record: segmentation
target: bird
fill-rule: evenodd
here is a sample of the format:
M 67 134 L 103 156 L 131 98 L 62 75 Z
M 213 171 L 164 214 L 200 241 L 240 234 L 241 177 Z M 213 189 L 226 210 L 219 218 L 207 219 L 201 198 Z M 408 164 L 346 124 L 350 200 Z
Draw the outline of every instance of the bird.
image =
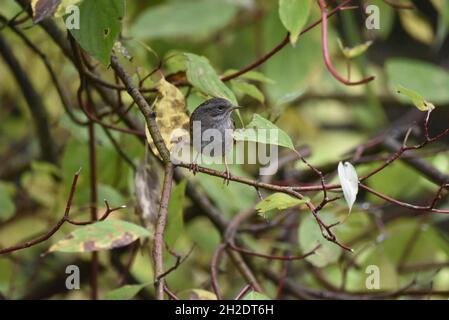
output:
M 198 166 L 196 162 L 199 154 L 205 154 L 205 151 L 211 151 L 207 155 L 212 157 L 223 156 L 225 167 L 225 177 L 224 182 L 229 183 L 231 176 L 228 165 L 226 156 L 232 150 L 233 142 L 233 137 L 234 123 L 232 117 L 232 112 L 242 107 L 235 105 L 225 98 L 211 98 L 198 106 L 190 116 L 190 141 L 195 151 L 198 152 L 194 161 L 189 167 L 194 174 L 198 171 Z

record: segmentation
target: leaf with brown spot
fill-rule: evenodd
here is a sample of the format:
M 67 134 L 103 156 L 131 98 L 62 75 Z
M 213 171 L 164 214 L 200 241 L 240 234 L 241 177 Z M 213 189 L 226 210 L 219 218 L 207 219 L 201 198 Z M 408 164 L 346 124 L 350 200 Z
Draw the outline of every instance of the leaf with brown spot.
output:
M 148 237 L 150 236 L 150 232 L 142 227 L 129 222 L 118 220 L 106 220 L 78 228 L 72 232 L 63 239 L 52 245 L 48 251 L 49 253 L 57 251 L 62 252 L 88 252 L 111 249 L 125 246 L 140 238 Z
M 154 109 L 156 116 L 156 121 L 163 139 L 168 149 L 169 150 L 173 150 L 174 145 L 179 141 L 181 136 L 189 134 L 184 128 L 189 125 L 189 116 L 187 115 L 185 98 L 181 91 L 175 86 L 168 82 L 163 77 L 158 83 L 157 88 L 159 92 L 160 96 L 156 102 Z M 147 139 L 152 150 L 155 154 L 159 154 L 147 129 L 146 127 L 146 133 Z

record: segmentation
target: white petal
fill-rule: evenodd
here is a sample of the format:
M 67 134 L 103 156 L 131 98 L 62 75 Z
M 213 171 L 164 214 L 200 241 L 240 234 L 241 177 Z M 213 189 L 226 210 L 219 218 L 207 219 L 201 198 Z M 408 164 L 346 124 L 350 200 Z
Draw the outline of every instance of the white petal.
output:
M 345 199 L 349 207 L 349 212 L 351 212 L 352 207 L 356 199 L 358 191 L 358 183 L 359 183 L 357 174 L 355 169 L 351 163 L 347 162 L 344 163 L 340 162 L 338 166 L 338 171 L 339 179 L 341 184 Z

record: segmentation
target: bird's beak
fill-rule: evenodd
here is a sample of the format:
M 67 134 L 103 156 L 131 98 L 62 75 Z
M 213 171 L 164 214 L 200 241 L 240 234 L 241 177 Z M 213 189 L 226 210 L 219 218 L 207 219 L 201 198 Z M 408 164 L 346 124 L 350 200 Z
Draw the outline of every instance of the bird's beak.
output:
M 242 109 L 244 107 L 240 106 L 236 106 L 232 107 L 231 111 L 238 110 L 238 109 Z

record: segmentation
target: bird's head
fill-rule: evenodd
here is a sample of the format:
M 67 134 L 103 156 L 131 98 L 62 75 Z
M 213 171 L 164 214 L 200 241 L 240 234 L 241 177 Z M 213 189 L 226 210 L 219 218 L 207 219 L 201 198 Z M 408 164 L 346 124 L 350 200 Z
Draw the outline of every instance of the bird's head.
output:
M 231 115 L 232 111 L 241 108 L 238 106 L 236 106 L 226 99 L 222 98 L 213 98 L 206 101 L 197 107 L 192 115 L 196 120 L 203 120 L 218 121 L 227 119 Z

